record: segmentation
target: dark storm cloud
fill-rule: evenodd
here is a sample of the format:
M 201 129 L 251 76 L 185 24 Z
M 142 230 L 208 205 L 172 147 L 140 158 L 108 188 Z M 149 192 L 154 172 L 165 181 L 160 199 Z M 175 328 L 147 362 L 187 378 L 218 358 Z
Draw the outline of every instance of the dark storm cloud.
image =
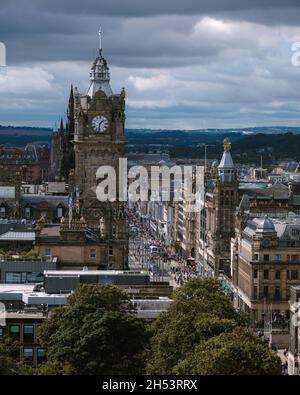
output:
M 52 1 L 44 0 L 35 0 L 35 5 L 53 12 L 62 12 L 70 14 L 92 14 L 99 13 L 99 15 L 114 16 L 146 16 L 178 14 L 179 15 L 188 15 L 228 11 L 251 10 L 251 9 L 272 10 L 276 8 L 298 7 L 300 3 L 296 0 L 206 0 L 115 0 L 83 0 L 62 1 L 56 0 Z
M 72 0 L 67 1 L 55 0 L 2 0 L 0 7 L 0 41 L 6 42 L 8 53 L 8 61 L 13 64 L 36 61 L 83 60 L 91 57 L 97 46 L 97 31 L 100 23 L 104 31 L 104 45 L 106 53 L 113 64 L 128 67 L 167 67 L 173 67 L 175 62 L 182 65 L 208 61 L 221 50 L 223 46 L 210 42 L 197 43 L 187 39 L 196 20 L 206 15 L 238 21 L 249 21 L 272 25 L 276 24 L 297 25 L 300 20 L 300 7 L 299 0 L 243 0 L 105 0 Z

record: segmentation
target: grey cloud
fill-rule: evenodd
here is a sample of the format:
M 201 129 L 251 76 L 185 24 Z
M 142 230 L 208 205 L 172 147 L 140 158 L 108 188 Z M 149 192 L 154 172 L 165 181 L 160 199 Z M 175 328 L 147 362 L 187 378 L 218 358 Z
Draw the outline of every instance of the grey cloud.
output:
M 0 11 L 0 40 L 7 44 L 8 65 L 17 65 L 22 73 L 22 64 L 39 65 L 52 73 L 55 77 L 50 91 L 22 93 L 18 91 L 0 96 L 0 121 L 50 125 L 64 113 L 70 82 L 78 84 L 83 92 L 88 86 L 89 65 L 96 55 L 98 42 L 97 31 L 100 23 L 104 31 L 104 52 L 111 67 L 112 84 L 116 91 L 126 85 L 128 101 L 127 127 L 229 127 L 283 123 L 292 124 L 300 121 L 299 110 L 300 68 L 293 68 L 290 63 L 290 40 L 299 33 L 300 1 L 253 0 L 249 1 L 236 0 L 123 0 L 97 1 L 1 0 Z M 195 24 L 204 16 L 219 18 L 226 21 L 259 23 L 255 28 L 244 26 L 235 35 L 217 34 L 202 29 L 197 37 L 193 36 Z M 172 80 L 172 86 L 167 86 L 150 91 L 138 91 L 129 81 L 130 76 L 147 78 L 165 72 Z M 57 62 L 67 62 L 60 70 Z M 135 106 L 144 101 L 146 105 Z
M 8 61 L 12 64 L 35 61 L 68 60 L 85 60 L 94 56 L 97 45 L 97 31 L 100 23 L 103 27 L 105 52 L 113 64 L 126 67 L 171 67 L 175 64 L 188 64 L 208 61 L 222 49 L 214 41 L 198 43 L 188 42 L 188 35 L 195 21 L 206 15 L 238 21 L 250 21 L 270 25 L 298 25 L 300 17 L 300 3 L 296 0 L 250 0 L 246 1 L 236 0 L 114 0 L 107 1 L 91 0 L 82 1 L 39 0 L 6 0 L 1 2 L 0 11 L 0 40 L 6 43 L 8 51 Z
M 55 13 L 62 12 L 73 14 L 92 14 L 99 13 L 99 15 L 114 16 L 151 16 L 164 14 L 167 15 L 173 14 L 178 15 L 188 15 L 219 12 L 257 9 L 264 10 L 271 10 L 275 8 L 279 8 L 296 7 L 300 5 L 297 0 L 264 0 L 179 0 L 108 0 L 83 0 L 62 1 L 56 0 L 52 1 L 44 0 L 36 0 L 32 2 L 39 8 L 43 8 Z

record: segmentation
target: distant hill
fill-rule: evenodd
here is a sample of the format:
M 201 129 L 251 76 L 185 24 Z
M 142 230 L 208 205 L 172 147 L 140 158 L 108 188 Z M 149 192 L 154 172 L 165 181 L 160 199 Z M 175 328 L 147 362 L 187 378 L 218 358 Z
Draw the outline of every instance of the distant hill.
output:
M 46 143 L 50 142 L 52 129 L 48 128 L 23 127 L 5 126 L 0 126 L 0 145 L 24 146 L 30 143 Z
M 259 162 L 261 154 L 265 163 L 270 163 L 275 160 L 280 159 L 291 159 L 300 160 L 300 128 L 280 126 L 273 127 L 259 127 L 236 129 L 169 130 L 133 129 L 126 129 L 126 152 L 154 152 L 156 151 L 167 152 L 173 157 L 181 157 L 198 158 L 204 156 L 204 144 L 210 145 L 207 151 L 208 158 L 219 158 L 223 151 L 222 142 L 227 136 L 232 142 L 232 153 L 235 159 L 240 162 Z M 0 144 L 19 146 L 23 146 L 29 143 L 50 143 L 52 129 L 46 128 L 0 126 Z
M 45 128 L 31 127 L 23 126 L 19 127 L 11 126 L 1 126 L 0 124 L 0 135 L 6 134 L 10 134 L 11 133 L 17 135 L 25 135 L 23 134 L 38 135 L 47 134 L 47 135 L 51 134 L 52 129 L 50 128 Z

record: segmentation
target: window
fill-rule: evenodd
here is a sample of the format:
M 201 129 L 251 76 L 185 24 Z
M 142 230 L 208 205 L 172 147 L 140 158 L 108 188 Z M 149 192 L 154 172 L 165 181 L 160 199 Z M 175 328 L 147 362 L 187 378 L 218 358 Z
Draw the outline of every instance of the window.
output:
M 259 258 L 258 254 L 254 254 L 254 260 L 257 261 L 259 260 Z
M 34 325 L 24 325 L 23 328 L 23 342 L 26 343 L 34 343 Z
M 255 278 L 256 279 L 258 274 L 258 270 L 256 269 L 254 269 L 253 272 L 253 278 Z
M 11 325 L 9 328 L 9 335 L 12 339 L 16 341 L 20 341 L 20 325 Z
M 300 232 L 298 228 L 293 228 L 291 231 L 292 236 L 299 236 Z
M 44 254 L 45 256 L 49 256 L 50 258 L 51 254 L 51 249 L 47 248 L 46 250 L 45 248 Z
M 290 262 L 295 262 L 299 261 L 299 255 L 287 255 L 287 260 Z
M 25 218 L 27 218 L 27 219 L 31 217 L 31 211 L 30 207 L 25 207 Z
M 287 280 L 291 279 L 290 278 L 290 272 L 291 271 L 287 270 Z
M 0 214 L 1 218 L 5 218 L 6 214 L 6 210 L 5 207 L 2 206 L 0 209 Z
M 280 254 L 276 254 L 275 256 L 275 260 L 276 262 L 280 262 L 281 260 L 281 255 Z
M 16 284 L 17 283 L 21 283 L 22 281 L 21 277 L 21 273 L 19 272 L 6 272 L 5 275 L 5 282 L 8 283 Z
M 46 349 L 42 348 L 38 348 L 37 351 L 37 363 L 39 363 L 46 362 L 47 358 L 46 357 Z
M 42 282 L 43 280 L 43 275 L 42 273 L 32 272 L 6 272 L 5 275 L 5 282 L 8 283 L 16 284 L 33 283 Z
M 266 281 L 269 277 L 269 271 L 268 270 L 264 270 L 264 278 Z
M 291 270 L 291 280 L 298 280 L 298 270 Z
M 264 261 L 269 261 L 269 256 L 270 255 L 266 254 L 264 256 Z
M 280 286 L 276 286 L 275 289 L 275 298 L 276 300 L 280 300 Z
M 113 246 L 110 245 L 109 248 L 109 256 L 113 256 Z
M 58 207 L 57 210 L 57 216 L 58 218 L 62 218 L 63 214 L 63 208 L 62 207 Z
M 268 291 L 269 293 L 268 289 L 268 286 L 264 286 L 264 297 L 267 298 L 268 296 Z
M 95 249 L 91 249 L 90 252 L 90 258 L 96 258 L 96 250 Z
M 23 351 L 23 358 L 24 362 L 33 363 L 34 359 L 34 352 L 33 348 L 24 348 Z
M 253 289 L 253 298 L 256 299 L 257 299 L 257 286 L 254 286 Z
M 280 280 L 281 276 L 281 274 L 280 270 L 276 270 L 275 274 L 275 278 L 276 280 Z

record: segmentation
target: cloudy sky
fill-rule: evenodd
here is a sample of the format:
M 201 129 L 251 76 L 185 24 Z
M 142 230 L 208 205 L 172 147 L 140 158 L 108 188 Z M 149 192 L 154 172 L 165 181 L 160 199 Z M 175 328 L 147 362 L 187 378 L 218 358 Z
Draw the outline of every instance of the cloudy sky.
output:
M 300 68 L 292 65 L 292 44 L 300 41 L 300 0 L 94 0 L 0 0 L 0 40 L 7 46 L 7 68 L 0 71 L 0 124 L 51 126 L 65 114 L 70 85 L 74 83 L 83 94 L 87 91 L 89 83 L 89 69 L 97 53 L 99 25 L 102 25 L 104 54 L 110 66 L 112 88 L 117 93 L 124 86 L 127 93 L 127 127 L 194 129 L 214 127 L 238 127 L 272 125 L 300 126 Z

